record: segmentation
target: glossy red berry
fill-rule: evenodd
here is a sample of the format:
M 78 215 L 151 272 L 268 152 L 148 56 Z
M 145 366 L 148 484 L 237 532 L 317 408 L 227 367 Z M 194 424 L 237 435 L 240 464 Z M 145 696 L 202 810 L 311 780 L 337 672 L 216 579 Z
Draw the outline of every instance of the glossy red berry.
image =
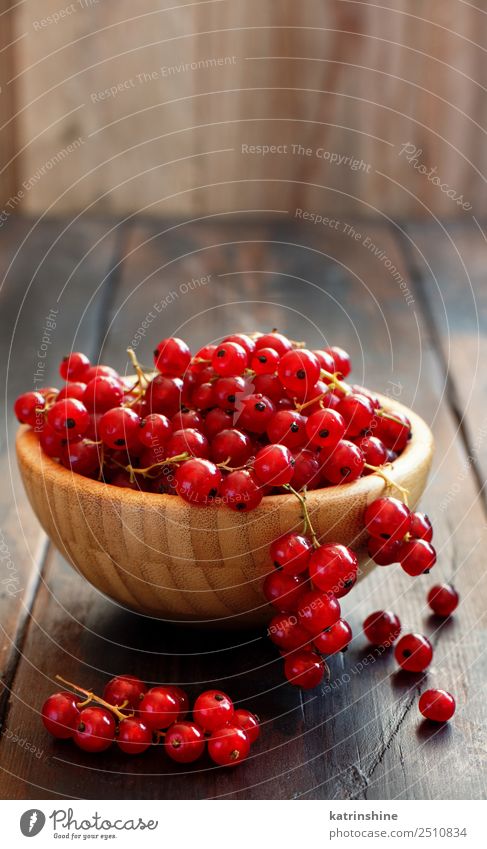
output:
M 394 655 L 397 662 L 404 670 L 418 673 L 424 671 L 430 664 L 433 657 L 433 650 L 431 644 L 427 638 L 422 635 L 416 634 L 406 634 L 398 642 L 395 647 Z
M 243 729 L 247 735 L 248 738 L 251 745 L 254 744 L 260 735 L 260 723 L 258 718 L 256 715 L 245 709 L 237 709 L 234 713 L 232 723 Z
M 453 586 L 447 583 L 433 586 L 428 593 L 427 600 L 432 612 L 439 616 L 446 617 L 452 614 L 457 607 L 459 602 L 459 595 Z
M 335 363 L 333 358 L 329 352 L 325 350 L 320 349 L 318 350 L 313 350 L 313 352 L 317 358 L 320 364 L 320 368 L 323 369 L 332 374 L 336 371 L 335 367 Z
M 46 401 L 45 397 L 39 392 L 27 392 L 18 397 L 14 404 L 14 411 L 17 418 L 20 423 L 29 425 L 33 427 L 44 421 L 43 411 L 45 407 Z
M 213 385 L 208 381 L 197 386 L 193 392 L 191 400 L 194 407 L 199 410 L 205 411 L 212 407 L 214 402 Z
M 100 752 L 106 750 L 112 743 L 115 737 L 116 724 L 113 715 L 107 710 L 100 707 L 95 706 L 84 708 L 80 713 L 73 737 L 75 744 L 81 749 L 88 752 Z
M 248 364 L 248 355 L 246 350 L 239 344 L 235 342 L 226 342 L 218 345 L 212 357 L 212 366 L 217 374 L 226 377 L 237 376 L 242 375 Z
M 162 375 L 156 375 L 147 388 L 145 395 L 145 399 L 151 413 L 161 413 L 170 418 L 176 414 L 180 408 L 181 404 L 183 387 L 183 381 L 177 377 L 170 377 Z
M 242 346 L 246 351 L 249 356 L 253 354 L 255 350 L 255 341 L 249 336 L 245 334 L 241 333 L 236 333 L 228 336 L 223 340 L 223 343 L 229 342 L 233 342 L 238 344 Z
M 374 413 L 374 408 L 370 399 L 364 395 L 356 393 L 351 393 L 343 398 L 338 405 L 337 410 L 343 418 L 346 424 L 347 436 L 352 437 L 356 437 L 368 428 L 372 420 Z
M 316 636 L 322 631 L 332 626 L 340 617 L 340 604 L 334 595 L 316 590 L 312 590 L 304 594 L 300 600 L 297 613 L 299 624 L 308 632 L 314 636 Z
M 291 480 L 291 486 L 297 491 L 301 491 L 305 486 L 310 490 L 318 487 L 320 482 L 320 472 L 321 470 L 320 463 L 315 453 L 307 449 L 302 449 L 294 454 L 293 478 Z
M 134 717 L 128 717 L 120 722 L 117 733 L 116 740 L 118 746 L 124 753 L 134 755 L 140 754 L 146 751 L 152 745 L 152 730 L 139 719 Z
M 79 698 L 71 693 L 62 691 L 52 695 L 44 702 L 41 712 L 42 720 L 45 727 L 50 734 L 59 739 L 67 739 L 73 737 L 74 731 L 78 723 L 80 712 L 77 706 Z
M 218 468 L 208 460 L 200 458 L 193 458 L 182 463 L 178 468 L 175 475 L 175 482 L 177 493 L 186 501 L 191 504 L 205 506 L 212 502 L 219 492 L 222 482 L 222 475 Z
M 276 570 L 267 575 L 263 587 L 263 591 L 266 598 L 279 612 L 290 612 L 295 611 L 301 597 L 305 591 L 306 587 L 298 576 L 287 574 L 281 570 Z
M 39 442 L 43 451 L 48 457 L 59 458 L 63 455 L 64 451 L 68 445 L 68 441 L 46 424 L 41 433 L 40 432 Z M 73 442 L 73 446 L 78 444 Z
M 299 623 L 297 615 L 287 613 L 283 613 L 273 617 L 269 623 L 267 633 L 271 641 L 283 651 L 293 651 L 303 647 L 310 643 L 311 638 L 308 632 Z
M 433 537 L 433 528 L 428 516 L 424 513 L 418 512 L 413 512 L 411 515 L 411 522 L 410 533 L 413 538 L 422 539 L 428 542 L 431 542 Z
M 214 438 L 211 443 L 211 457 L 214 463 L 226 463 L 231 467 L 235 467 L 245 465 L 253 453 L 253 444 L 249 436 L 244 432 L 234 428 L 221 430 Z
M 375 466 L 381 466 L 387 462 L 388 454 L 388 450 L 382 441 L 374 436 L 365 436 L 355 441 L 357 445 L 363 453 L 366 463 Z M 365 473 L 373 473 L 373 470 L 365 470 Z
M 303 689 L 313 689 L 321 683 L 328 669 L 321 657 L 312 650 L 300 650 L 289 655 L 285 658 L 284 667 L 284 674 L 289 683 Z
M 55 400 L 59 401 L 63 400 L 67 398 L 73 398 L 77 400 L 82 401 L 83 397 L 86 387 L 86 383 L 70 381 L 57 393 Z
M 103 413 L 111 409 L 120 405 L 123 399 L 124 391 L 121 383 L 116 378 L 105 376 L 99 376 L 88 382 L 82 400 L 87 410 L 92 413 Z
M 437 722 L 445 722 L 450 720 L 455 712 L 456 705 L 454 697 L 447 691 L 439 689 L 430 689 L 423 692 L 419 700 L 419 710 L 425 718 Z
M 172 417 L 171 422 L 172 430 L 175 432 L 186 429 L 194 429 L 203 432 L 204 426 L 204 421 L 202 415 L 195 410 L 183 408 Z
M 409 532 L 411 524 L 411 515 L 407 506 L 396 498 L 389 497 L 384 497 L 375 500 L 366 508 L 364 519 L 365 525 L 370 535 L 390 542 L 401 539 Z
M 402 540 L 396 540 L 391 542 L 377 537 L 369 537 L 368 542 L 368 552 L 370 557 L 379 565 L 384 566 L 399 562 L 400 552 L 402 545 Z
M 116 450 L 126 448 L 130 450 L 140 446 L 141 417 L 128 407 L 116 407 L 109 410 L 102 415 L 98 427 L 100 437 L 105 445 L 110 448 Z
M 69 442 L 63 440 L 66 444 L 62 446 L 58 454 L 54 456 L 58 456 L 63 466 L 78 474 L 86 476 L 90 476 L 99 471 L 101 462 L 100 446 L 82 441 L 74 442 Z
M 175 337 L 161 340 L 154 352 L 154 362 L 157 370 L 166 375 L 181 377 L 189 366 L 191 359 L 191 353 L 189 348 L 184 341 Z
M 374 435 L 380 439 L 388 448 L 398 453 L 402 452 L 406 446 L 411 436 L 411 424 L 408 418 L 404 415 L 395 411 L 392 418 L 381 416 L 377 416 L 376 426 L 374 429 Z
M 104 700 L 110 704 L 118 707 L 125 706 L 130 710 L 134 710 L 139 708 L 141 700 L 147 691 L 146 685 L 138 678 L 132 675 L 121 675 L 113 678 L 105 685 L 103 696 Z
M 194 721 L 206 732 L 212 732 L 221 728 L 233 719 L 234 711 L 234 706 L 232 700 L 223 692 L 219 690 L 209 690 L 200 694 L 197 698 L 194 705 L 193 712 Z
M 434 547 L 428 542 L 422 539 L 411 539 L 401 544 L 399 552 L 399 558 L 401 566 L 406 573 L 411 576 L 416 576 L 429 572 L 436 562 L 436 553 Z
M 306 427 L 307 419 L 295 410 L 278 410 L 270 421 L 267 430 L 267 434 L 271 443 L 279 443 L 291 449 L 300 447 L 306 442 L 307 438 Z
M 174 695 L 178 702 L 179 708 L 177 720 L 179 722 L 185 719 L 188 713 L 189 709 L 189 699 L 188 695 L 185 690 L 178 686 L 174 685 L 165 687 Z
M 294 460 L 290 449 L 283 445 L 277 444 L 264 446 L 256 455 L 253 464 L 254 473 L 262 484 L 274 487 L 281 486 L 290 483 L 293 475 L 293 468 Z
M 275 374 L 280 358 L 278 352 L 272 348 L 261 348 L 253 353 L 250 363 L 250 368 L 257 374 Z
M 330 449 L 336 446 L 345 434 L 345 420 L 339 412 L 331 409 L 323 409 L 315 412 L 308 417 L 306 424 L 306 432 L 309 439 L 312 444 L 321 448 Z
M 167 457 L 174 457 L 184 453 L 189 454 L 194 457 L 198 457 L 206 459 L 209 457 L 209 444 L 205 435 L 199 431 L 193 428 L 186 428 L 174 432 L 169 439 L 166 445 L 166 453 Z
M 328 482 L 335 485 L 348 483 L 354 481 L 362 474 L 364 467 L 364 456 L 358 447 L 348 440 L 341 440 L 334 449 L 323 465 L 322 470 L 323 478 Z
M 332 357 L 334 364 L 334 372 L 342 379 L 347 377 L 350 372 L 352 367 L 351 363 L 351 359 L 348 353 L 343 349 L 336 346 L 324 348 L 324 351 Z
M 225 477 L 219 489 L 221 502 L 227 507 L 238 512 L 249 512 L 259 506 L 263 496 L 263 491 L 256 478 L 250 471 L 244 470 L 239 470 L 232 472 Z
M 140 718 L 146 726 L 152 730 L 158 730 L 165 729 L 177 721 L 180 709 L 180 704 L 176 694 L 172 691 L 170 687 L 156 686 L 146 692 L 139 704 L 139 712 Z
M 253 380 L 253 384 L 254 394 L 262 395 L 271 400 L 276 406 L 285 399 L 289 402 L 289 399 L 283 386 L 277 375 L 256 375 Z M 294 406 L 292 401 L 290 406 Z
M 376 611 L 368 616 L 363 623 L 363 630 L 368 640 L 374 645 L 387 647 L 393 644 L 401 632 L 401 624 L 399 619 L 396 614 L 390 611 Z
M 270 557 L 275 566 L 282 569 L 284 573 L 292 575 L 299 575 L 308 568 L 313 547 L 311 542 L 308 538 L 301 534 L 291 531 L 280 537 L 271 544 L 270 551 Z
M 166 445 L 173 431 L 173 427 L 171 422 L 165 415 L 158 413 L 154 413 L 146 416 L 140 421 L 139 430 L 139 439 L 141 444 L 146 447 L 153 448 L 162 447 Z
M 236 725 L 228 725 L 213 732 L 208 742 L 208 753 L 211 759 L 217 764 L 221 766 L 234 766 L 246 759 L 250 751 L 250 742 L 248 736 L 244 730 Z
M 191 763 L 199 759 L 203 754 L 205 750 L 205 739 L 203 730 L 196 723 L 187 721 L 179 721 L 169 727 L 164 739 L 164 748 L 167 755 L 176 762 L 181 763 Z
M 275 405 L 270 399 L 263 395 L 259 394 L 251 394 L 242 400 L 240 409 L 236 411 L 236 422 L 239 428 L 255 433 L 264 433 L 268 427 L 269 423 L 275 412 Z
M 352 639 L 352 631 L 350 626 L 345 619 L 340 619 L 329 628 L 323 631 L 314 638 L 313 643 L 315 648 L 323 655 L 330 656 L 339 652 L 345 652 Z
M 314 585 L 322 591 L 332 593 L 338 598 L 345 596 L 353 587 L 357 579 L 358 569 L 358 561 L 354 551 L 341 544 L 325 544 L 314 550 L 311 555 L 309 566 L 310 577 Z
M 246 386 L 244 378 L 237 376 L 231 377 L 221 377 L 213 383 L 212 396 L 212 401 L 220 408 L 228 412 L 235 411 L 240 399 L 244 396 Z
M 90 367 L 90 360 L 86 355 L 80 352 L 73 352 L 68 356 L 64 357 L 59 367 L 59 373 L 64 380 L 71 381 L 79 381 L 84 379 Z
M 217 407 L 208 412 L 204 421 L 204 427 L 207 438 L 211 441 L 213 440 L 215 436 L 223 430 L 231 429 L 233 426 L 233 418 L 232 413 L 227 412 L 224 410 Z
M 57 433 L 67 439 L 75 441 L 83 437 L 90 425 L 90 417 L 86 408 L 82 402 L 70 398 L 61 401 L 55 402 L 48 412 L 47 420 L 50 427 Z
M 273 333 L 264 334 L 256 339 L 255 344 L 255 350 L 257 351 L 263 348 L 272 348 L 278 353 L 280 357 L 284 356 L 287 352 L 292 350 L 292 343 L 287 337 L 277 332 L 271 332 Z
M 120 375 L 115 369 L 110 366 L 102 364 L 97 364 L 99 365 L 90 366 L 88 370 L 83 375 L 83 381 L 86 385 L 95 378 L 100 376 L 113 378 L 118 382 L 120 382 Z
M 306 391 L 306 388 L 314 386 L 319 378 L 320 374 L 320 365 L 318 359 L 312 352 L 305 349 L 297 349 L 288 352 L 280 359 L 278 369 L 278 375 L 281 382 L 286 389 L 291 392 L 299 392 Z

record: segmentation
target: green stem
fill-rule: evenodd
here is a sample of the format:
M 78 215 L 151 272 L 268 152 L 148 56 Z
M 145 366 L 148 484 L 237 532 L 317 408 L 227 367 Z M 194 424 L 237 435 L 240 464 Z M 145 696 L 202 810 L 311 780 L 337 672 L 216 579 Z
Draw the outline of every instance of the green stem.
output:
M 376 474 L 380 476 L 388 485 L 394 488 L 400 492 L 403 498 L 405 504 L 408 505 L 409 490 L 399 484 L 381 467 L 365 463 L 364 467 L 372 471 Z
M 298 500 L 302 506 L 303 514 L 303 534 L 306 535 L 309 531 L 314 548 L 319 548 L 320 544 L 318 540 L 310 518 L 305 495 L 300 493 L 289 484 L 285 484 L 283 488 L 292 493 Z

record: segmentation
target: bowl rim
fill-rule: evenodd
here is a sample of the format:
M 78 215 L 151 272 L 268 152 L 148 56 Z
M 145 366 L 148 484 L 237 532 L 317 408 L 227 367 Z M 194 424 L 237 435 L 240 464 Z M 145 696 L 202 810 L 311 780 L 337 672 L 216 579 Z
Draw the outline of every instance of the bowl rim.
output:
M 16 447 L 19 463 L 30 468 L 33 474 L 49 478 L 54 485 L 64 489 L 76 487 L 81 494 L 109 502 L 112 506 L 115 500 L 138 507 L 164 505 L 165 510 L 178 509 L 183 505 L 187 508 L 199 511 L 204 510 L 203 506 L 190 504 L 173 495 L 154 493 L 113 486 L 84 476 L 66 468 L 40 450 L 39 442 L 35 433 L 30 427 L 23 425 L 17 430 Z M 412 427 L 412 436 L 405 449 L 391 465 L 391 473 L 400 480 L 412 469 L 430 457 L 433 449 L 433 436 L 429 427 L 421 417 L 397 401 L 376 393 L 384 408 L 391 412 L 401 412 L 409 417 Z M 326 499 L 331 501 L 335 498 L 342 498 L 346 494 L 350 497 L 371 492 L 377 497 L 378 475 L 370 474 L 347 484 L 342 484 L 310 490 L 305 494 L 310 508 Z M 290 493 L 264 496 L 261 503 L 251 514 L 254 518 L 257 511 L 273 510 L 289 500 Z M 208 505 L 206 509 L 212 509 L 219 506 L 217 501 L 214 505 Z M 242 518 L 250 513 L 241 513 Z M 39 464 L 39 453 L 43 459 Z

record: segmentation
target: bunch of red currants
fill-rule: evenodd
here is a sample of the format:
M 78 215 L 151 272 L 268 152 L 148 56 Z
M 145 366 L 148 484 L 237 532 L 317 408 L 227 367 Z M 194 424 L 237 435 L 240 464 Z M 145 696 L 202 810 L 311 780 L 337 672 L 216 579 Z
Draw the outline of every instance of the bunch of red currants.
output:
M 189 702 L 187 693 L 178 686 L 156 686 L 149 689 L 140 679 L 131 675 L 120 675 L 107 682 L 102 699 L 89 691 L 58 678 L 77 693 L 62 691 L 51 695 L 43 705 L 41 715 L 46 730 L 58 739 L 72 739 L 79 748 L 88 752 L 100 752 L 109 748 L 114 741 L 123 753 L 135 755 L 145 752 L 152 746 L 162 746 L 169 758 L 179 763 L 190 764 L 201 758 L 206 749 L 211 760 L 219 766 L 234 766 L 246 759 L 260 732 L 259 719 L 246 709 L 236 709 L 229 696 L 218 690 L 205 691 L 198 696 L 193 706 L 192 720 L 188 720 Z

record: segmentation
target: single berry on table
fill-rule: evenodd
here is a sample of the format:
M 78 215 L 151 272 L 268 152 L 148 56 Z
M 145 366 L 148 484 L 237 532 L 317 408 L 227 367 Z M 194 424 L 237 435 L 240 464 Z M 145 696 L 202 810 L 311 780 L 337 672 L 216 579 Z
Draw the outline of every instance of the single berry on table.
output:
M 457 607 L 459 602 L 459 596 L 453 585 L 446 583 L 433 586 L 429 591 L 427 598 L 428 603 L 433 613 L 439 616 L 446 617 L 452 614 Z
M 325 663 L 317 653 L 311 650 L 302 650 L 289 655 L 285 658 L 284 667 L 284 673 L 288 682 L 303 689 L 312 689 L 319 685 L 325 676 L 325 671 L 328 675 L 328 669 Z
M 191 763 L 197 760 L 203 755 L 205 748 L 205 739 L 203 729 L 194 722 L 184 721 L 178 721 L 169 727 L 164 739 L 164 745 L 165 751 L 170 758 L 176 762 L 181 763 Z
M 72 738 L 76 727 L 78 723 L 80 714 L 78 707 L 79 698 L 71 693 L 62 691 L 51 695 L 44 703 L 41 712 L 42 720 L 45 727 L 50 734 L 59 739 L 65 739 Z
M 397 662 L 404 670 L 417 673 L 422 672 L 429 666 L 433 657 L 433 650 L 430 642 L 425 636 L 417 634 L 405 634 L 398 642 L 395 647 L 394 655 Z
M 394 643 L 401 631 L 401 624 L 399 619 L 396 614 L 391 611 L 385 611 L 381 610 L 373 613 L 368 616 L 363 623 L 363 630 L 368 640 L 374 645 L 388 647 Z
M 456 705 L 454 697 L 447 691 L 440 689 L 430 689 L 422 693 L 419 702 L 419 709 L 425 718 L 437 722 L 446 722 L 451 719 L 455 712 Z
M 193 710 L 194 721 L 206 732 L 212 732 L 222 727 L 232 720 L 234 713 L 234 706 L 232 701 L 224 692 L 217 690 L 210 690 L 202 693 L 196 699 Z
M 135 755 L 145 752 L 152 745 L 152 731 L 144 722 L 137 718 L 127 717 L 120 722 L 117 733 L 116 740 L 117 745 L 124 753 Z
M 242 761 L 246 759 L 250 751 L 250 742 L 247 733 L 240 727 L 236 725 L 228 725 L 225 727 L 221 727 L 214 731 L 208 741 L 208 753 L 210 757 L 217 765 L 224 766 L 235 766 Z
M 252 746 L 254 744 L 260 735 L 260 723 L 258 718 L 256 715 L 245 709 L 236 709 L 234 715 L 232 722 L 236 725 L 244 730 Z
M 106 750 L 112 743 L 115 737 L 116 725 L 113 715 L 107 710 L 96 706 L 83 708 L 80 713 L 73 737 L 75 744 L 81 749 L 87 752 L 100 752 Z

